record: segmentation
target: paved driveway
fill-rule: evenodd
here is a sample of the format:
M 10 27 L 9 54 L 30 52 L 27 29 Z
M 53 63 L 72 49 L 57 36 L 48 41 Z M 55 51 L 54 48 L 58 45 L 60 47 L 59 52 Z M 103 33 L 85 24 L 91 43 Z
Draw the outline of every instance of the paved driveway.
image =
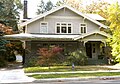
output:
M 24 70 L 22 69 L 14 69 L 10 70 L 1 70 L 0 73 L 0 83 L 19 83 L 30 82 L 34 81 L 34 78 L 27 77 L 24 73 Z

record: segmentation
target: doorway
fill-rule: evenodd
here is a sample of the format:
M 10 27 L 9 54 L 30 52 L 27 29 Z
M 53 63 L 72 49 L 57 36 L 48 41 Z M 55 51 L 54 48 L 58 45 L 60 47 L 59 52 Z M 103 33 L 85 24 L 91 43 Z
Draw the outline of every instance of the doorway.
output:
M 92 58 L 92 46 L 91 42 L 87 42 L 85 45 L 86 49 L 86 55 L 90 58 Z

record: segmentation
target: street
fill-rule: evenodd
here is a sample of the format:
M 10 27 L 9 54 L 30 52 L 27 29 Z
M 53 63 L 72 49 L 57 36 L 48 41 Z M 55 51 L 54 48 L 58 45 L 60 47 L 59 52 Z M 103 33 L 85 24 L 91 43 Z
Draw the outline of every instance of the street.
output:
M 120 84 L 120 79 L 115 79 L 117 80 L 89 80 L 75 81 L 64 81 L 52 82 L 48 82 L 40 83 L 36 82 L 32 83 L 20 83 L 23 84 Z

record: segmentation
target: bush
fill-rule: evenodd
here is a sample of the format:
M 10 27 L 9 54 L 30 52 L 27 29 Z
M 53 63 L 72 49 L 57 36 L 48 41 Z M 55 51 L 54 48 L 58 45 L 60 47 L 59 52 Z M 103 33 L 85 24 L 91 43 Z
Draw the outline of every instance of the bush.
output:
M 6 67 L 7 66 L 7 62 L 3 59 L 0 58 L 0 67 Z
M 26 64 L 26 65 L 23 66 L 27 67 L 31 67 L 38 66 L 37 62 L 37 58 L 30 58 Z
M 51 67 L 49 66 L 55 63 L 61 62 L 62 59 L 64 59 L 62 54 L 60 53 L 64 50 L 58 46 L 52 46 L 54 47 L 44 48 L 39 48 L 38 51 L 39 59 L 38 63 L 41 65 L 45 65 L 49 67 Z
M 74 63 L 76 65 L 85 65 L 87 61 L 87 57 L 84 51 L 78 50 L 75 51 L 70 53 L 70 56 L 68 57 L 68 61 L 70 64 Z

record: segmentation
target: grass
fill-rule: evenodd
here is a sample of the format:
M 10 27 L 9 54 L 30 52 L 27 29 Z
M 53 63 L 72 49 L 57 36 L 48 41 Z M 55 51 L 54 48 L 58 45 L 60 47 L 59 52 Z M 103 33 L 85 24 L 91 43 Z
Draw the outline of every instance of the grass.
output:
M 40 72 L 66 72 L 73 71 L 72 68 L 71 66 L 54 66 L 49 69 L 48 67 L 32 67 L 24 68 L 25 73 L 29 73 Z M 110 68 L 98 66 L 75 66 L 75 70 L 74 71 L 91 71 L 104 70 L 115 70 Z
M 64 78 L 77 77 L 88 77 L 101 76 L 120 76 L 120 73 L 118 72 L 99 72 L 95 73 L 76 73 L 62 74 L 41 74 L 29 75 L 29 77 L 33 77 L 37 79 L 51 78 Z

